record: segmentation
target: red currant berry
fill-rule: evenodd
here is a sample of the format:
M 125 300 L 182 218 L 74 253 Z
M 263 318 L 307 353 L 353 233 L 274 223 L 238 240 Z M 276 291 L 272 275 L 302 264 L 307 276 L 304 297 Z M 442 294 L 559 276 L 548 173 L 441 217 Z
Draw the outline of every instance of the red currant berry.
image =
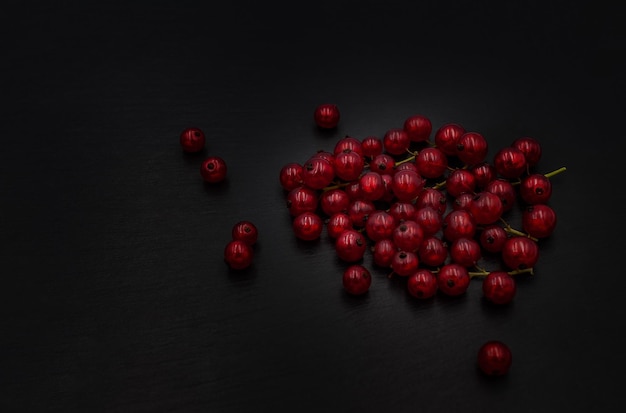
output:
M 501 376 L 506 374 L 510 369 L 512 362 L 512 353 L 508 346 L 499 341 L 488 341 L 479 348 L 477 359 L 477 363 L 480 370 L 485 374 L 489 376 Z
M 317 125 L 321 128 L 326 129 L 330 129 L 334 128 L 338 125 L 340 118 L 340 112 L 336 104 L 326 103 L 325 104 L 321 104 L 315 108 L 314 113 L 314 120 Z
M 361 295 L 367 292 L 371 286 L 372 278 L 370 273 L 363 265 L 354 264 L 346 268 L 343 274 L 343 287 L 349 294 L 356 295 Z
M 376 208 L 372 201 L 362 199 L 353 201 L 348 208 L 348 214 L 353 222 L 353 226 L 360 228 L 365 226 L 365 224 L 369 215 L 376 210 Z
M 447 155 L 451 156 L 456 154 L 458 141 L 463 134 L 467 131 L 460 125 L 452 123 L 449 123 L 442 126 L 436 131 L 435 136 L 435 143 L 436 147 L 443 151 Z
M 420 193 L 417 198 L 415 203 L 415 207 L 419 209 L 424 207 L 429 206 L 436 210 L 439 214 L 443 215 L 446 211 L 447 207 L 447 199 L 445 193 L 439 190 L 432 188 L 424 188 Z
M 467 238 L 461 237 L 453 241 L 450 247 L 450 256 L 453 262 L 468 268 L 476 265 L 476 264 L 481 257 L 481 251 L 480 244 L 472 238 Z
M 461 210 L 470 211 L 470 206 L 475 196 L 473 193 L 468 192 L 464 192 L 455 198 L 452 204 L 453 210 Z
M 382 139 L 375 136 L 368 136 L 363 138 L 361 142 L 362 153 L 364 157 L 372 158 L 383 153 L 384 148 Z
M 520 177 L 526 170 L 527 165 L 524 153 L 518 149 L 513 147 L 506 147 L 501 149 L 495 154 L 493 163 L 497 173 L 502 177 L 508 179 L 515 179 Z
M 422 243 L 424 239 L 424 231 L 418 223 L 412 220 L 407 220 L 402 222 L 393 229 L 391 237 L 395 245 L 400 249 L 406 251 L 416 251 Z
M 415 162 L 416 168 L 420 175 L 426 178 L 432 179 L 442 177 L 448 166 L 448 159 L 445 153 L 436 147 L 428 147 L 423 149 L 416 155 Z
M 381 174 L 381 177 L 383 180 L 384 185 L 385 189 L 385 194 L 379 199 L 382 201 L 390 203 L 394 201 L 395 200 L 395 196 L 392 189 L 393 176 L 389 174 Z
M 408 117 L 404 122 L 403 127 L 404 131 L 408 134 L 410 140 L 416 142 L 424 141 L 428 141 L 432 130 L 432 123 L 429 118 L 423 115 L 417 114 Z
M 422 228 L 425 236 L 430 236 L 436 234 L 442 228 L 443 222 L 443 218 L 434 208 L 427 206 L 426 207 L 420 208 L 416 210 L 414 217 L 415 222 Z
M 535 173 L 524 177 L 521 181 L 519 189 L 519 193 L 522 200 L 529 204 L 545 204 L 550 199 L 552 192 L 552 185 L 549 178 L 542 174 Z
M 473 193 L 476 187 L 476 181 L 474 175 L 467 169 L 456 169 L 453 171 L 451 171 L 446 180 L 446 189 L 449 195 L 456 198 L 461 194 L 465 192 Z
M 290 191 L 302 185 L 303 185 L 302 174 L 302 167 L 299 163 L 293 162 L 285 165 L 281 168 L 279 175 L 280 184 L 285 191 Z
M 381 174 L 388 174 L 393 175 L 395 172 L 395 159 L 388 154 L 383 153 L 376 156 L 374 158 L 370 164 L 370 170 L 375 172 L 379 172 Z
M 433 236 L 424 239 L 424 240 L 418 250 L 418 256 L 421 263 L 433 267 L 437 267 L 444 264 L 448 256 L 448 249 L 445 243 L 437 237 Z
M 419 269 L 407 277 L 407 290 L 411 296 L 421 299 L 425 299 L 433 297 L 436 293 L 438 288 L 437 283 L 437 279 L 431 270 L 426 269 Z
M 179 141 L 182 148 L 185 152 L 192 153 L 199 152 L 204 148 L 205 144 L 205 135 L 203 131 L 198 128 L 193 127 L 184 129 L 180 135 Z
M 313 212 L 317 210 L 319 201 L 319 197 L 317 192 L 311 188 L 302 186 L 303 187 L 298 187 L 290 191 L 287 195 L 286 205 L 291 215 L 296 216 L 304 212 Z
M 364 168 L 364 162 L 362 156 L 355 152 L 349 149 L 347 149 L 335 155 L 335 173 L 337 177 L 345 181 L 353 181 L 359 178 Z
M 541 157 L 542 153 L 542 149 L 541 145 L 538 140 L 531 137 L 521 137 L 514 140 L 511 146 L 521 151 L 525 155 L 526 163 L 530 166 L 535 166 L 539 161 Z
M 481 163 L 486 157 L 488 150 L 488 143 L 482 134 L 475 132 L 467 132 L 461 136 L 457 142 L 456 149 L 456 155 L 462 162 L 469 166 Z
M 483 294 L 486 299 L 495 304 L 501 305 L 506 304 L 512 301 L 516 292 L 516 283 L 513 277 L 505 271 L 492 271 L 483 279 L 482 286 Z
M 368 215 L 365 225 L 365 230 L 368 237 L 374 241 L 378 241 L 382 239 L 391 238 L 394 230 L 396 227 L 396 220 L 392 215 L 385 211 L 381 210 L 376 210 Z
M 404 129 L 396 128 L 392 128 L 385 133 L 383 137 L 383 145 L 386 152 L 392 155 L 400 155 L 405 154 L 409 147 L 411 142 L 408 134 Z
M 419 260 L 417 256 L 414 252 L 401 250 L 396 252 L 393 258 L 391 263 L 391 267 L 394 273 L 401 276 L 408 276 L 415 272 L 418 268 L 419 264 Z
M 438 286 L 438 290 L 449 296 L 459 296 L 465 293 L 469 287 L 470 281 L 469 271 L 464 266 L 454 263 L 450 263 L 444 265 L 441 267 L 437 276 Z
M 391 185 L 391 190 L 399 202 L 412 202 L 420 193 L 424 187 L 425 181 L 419 174 L 410 170 L 404 170 L 397 172 L 393 175 L 393 179 Z
M 328 217 L 336 213 L 341 212 L 347 212 L 348 209 L 351 202 L 349 197 L 347 193 L 343 190 L 339 188 L 335 188 L 327 191 L 322 192 L 319 198 L 319 203 L 322 210 Z
M 373 250 L 373 261 L 375 265 L 385 268 L 390 267 L 394 256 L 398 250 L 397 248 L 390 239 L 382 239 L 374 243 Z
M 343 189 L 346 193 L 351 201 L 360 200 L 364 199 L 359 180 L 354 180 L 356 181 L 349 182 Z
M 477 225 L 486 225 L 494 223 L 500 219 L 503 212 L 502 204 L 500 199 L 497 195 L 487 191 L 483 191 L 476 194 L 468 206 L 469 210 L 473 217 L 474 221 Z
M 319 158 L 321 158 L 327 160 L 334 168 L 335 162 L 335 155 L 332 153 L 327 151 L 321 150 L 319 150 L 308 159 Z
M 388 212 L 399 222 L 403 220 L 410 220 L 414 218 L 416 212 L 416 208 L 412 203 L 406 202 L 394 202 L 389 208 Z
M 345 136 L 338 140 L 334 147 L 333 152 L 335 156 L 340 153 L 347 151 L 351 151 L 356 153 L 362 156 L 363 154 L 362 145 L 360 140 L 351 136 Z
M 516 202 L 517 198 L 517 194 L 515 189 L 512 184 L 507 179 L 498 178 L 488 183 L 484 189 L 484 191 L 492 193 L 499 197 L 503 208 L 503 212 L 506 212 L 512 209 Z
M 202 161 L 200 172 L 202 177 L 205 182 L 214 183 L 220 182 L 224 180 L 227 174 L 227 166 L 225 162 L 221 157 L 215 156 L 211 156 Z
M 443 226 L 442 224 L 443 235 L 445 239 L 452 242 L 459 238 L 473 238 L 476 231 L 476 225 L 472 216 L 468 211 L 462 210 L 453 210 L 444 216 Z
M 231 240 L 226 246 L 224 252 L 224 260 L 232 269 L 239 270 L 249 267 L 253 260 L 253 248 L 247 243 L 241 240 Z
M 539 249 L 537 243 L 528 237 L 522 236 L 515 236 L 507 239 L 504 244 L 501 252 L 502 260 L 507 267 L 513 270 L 521 270 L 531 268 L 533 268 L 538 260 L 539 254 Z
M 313 212 L 305 212 L 295 217 L 292 224 L 293 226 L 293 230 L 297 238 L 307 241 L 318 239 L 321 235 L 323 229 L 324 223 L 320 216 Z
M 550 236 L 553 232 L 557 223 L 557 217 L 555 211 L 549 206 L 545 204 L 535 204 L 527 207 L 522 214 L 522 227 L 526 233 L 536 238 L 545 238 Z
M 302 178 L 305 185 L 313 189 L 321 189 L 329 185 L 335 177 L 335 170 L 332 164 L 327 160 L 320 157 L 313 157 L 303 164 Z
M 256 226 L 250 221 L 244 220 L 245 221 L 240 221 L 235 224 L 232 229 L 232 238 L 235 240 L 240 240 L 245 242 L 250 245 L 254 245 L 257 241 L 258 237 L 258 230 Z
M 403 170 L 411 170 L 414 172 L 419 173 L 417 167 L 415 163 L 405 162 L 404 162 L 395 166 L 394 170 L 397 172 Z
M 473 165 L 470 170 L 474 176 L 476 181 L 476 187 L 480 189 L 484 189 L 488 183 L 497 178 L 497 173 L 494 166 L 491 163 L 484 162 Z
M 365 237 L 359 232 L 353 229 L 349 229 L 342 232 L 337 238 L 335 242 L 335 249 L 338 257 L 342 260 L 348 262 L 355 262 L 363 258 L 367 245 Z
M 505 242 L 508 238 L 506 231 L 500 226 L 496 224 L 485 226 L 480 233 L 479 238 L 479 242 L 484 250 L 491 253 L 498 253 L 502 251 L 503 246 Z
M 330 238 L 335 239 L 346 229 L 353 229 L 353 225 L 351 220 L 349 216 L 345 213 L 339 212 L 341 213 L 336 213 L 329 217 L 326 225 L 327 233 Z
M 372 201 L 378 200 L 382 198 L 387 193 L 387 189 L 382 175 L 377 172 L 370 171 L 363 174 L 359 179 L 359 183 L 361 188 L 361 192 L 364 199 Z

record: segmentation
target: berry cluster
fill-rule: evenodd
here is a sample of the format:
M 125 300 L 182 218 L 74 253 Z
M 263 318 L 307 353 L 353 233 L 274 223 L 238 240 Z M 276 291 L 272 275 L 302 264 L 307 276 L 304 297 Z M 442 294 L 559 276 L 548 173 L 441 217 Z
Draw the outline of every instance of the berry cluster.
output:
M 200 170 L 200 175 L 205 182 L 212 183 L 217 183 L 222 181 L 226 178 L 227 172 L 227 166 L 223 158 L 216 156 L 209 156 L 203 160 Z M 181 132 L 179 139 L 180 144 L 183 150 L 188 153 L 199 153 L 204 149 L 206 140 L 204 132 L 200 129 L 196 127 L 188 127 Z
M 371 252 L 372 266 L 391 270 L 389 274 L 405 278 L 407 291 L 416 299 L 427 299 L 439 293 L 458 297 L 466 292 L 473 278 L 481 279 L 484 298 L 498 305 L 510 303 L 516 292 L 515 275 L 532 274 L 539 257 L 539 242 L 553 233 L 557 222 L 555 210 L 548 204 L 552 193 L 551 177 L 566 170 L 562 168 L 543 174 L 536 170 L 543 151 L 540 142 L 532 137 L 520 137 L 488 159 L 489 145 L 483 135 L 455 123 L 444 124 L 434 131 L 429 117 L 417 114 L 407 117 L 402 126 L 387 130 L 382 137 L 372 135 L 360 139 L 347 135 L 339 139 L 332 150 L 318 150 L 302 162 L 289 162 L 280 169 L 279 180 L 285 194 L 287 209 L 292 218 L 293 232 L 297 238 L 307 241 L 319 239 L 324 231 L 334 244 L 337 256 L 347 264 L 343 277 L 343 287 L 349 294 L 362 295 L 371 287 L 371 274 L 364 262 L 365 254 Z M 320 128 L 335 128 L 340 117 L 336 105 L 324 104 L 315 109 L 314 120 Z M 522 207 L 521 229 L 515 229 L 506 220 L 509 211 L 517 205 Z M 488 256 L 499 259 L 501 267 L 491 271 L 480 267 L 481 258 Z

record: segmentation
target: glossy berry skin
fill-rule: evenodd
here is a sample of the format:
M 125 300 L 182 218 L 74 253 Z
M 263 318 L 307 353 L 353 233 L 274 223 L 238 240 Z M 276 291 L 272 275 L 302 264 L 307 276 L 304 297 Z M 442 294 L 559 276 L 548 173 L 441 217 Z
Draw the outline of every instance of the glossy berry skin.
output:
M 400 223 L 392 230 L 391 238 L 396 246 L 400 249 L 406 251 L 416 251 L 422 243 L 424 238 L 424 231 L 418 223 L 412 220 L 407 220 Z
M 501 201 L 497 195 L 487 191 L 483 191 L 478 193 L 473 197 L 471 202 L 468 206 L 468 210 L 472 215 L 476 224 L 479 225 L 487 225 L 492 224 L 499 220 L 503 213 L 503 209 Z
M 342 281 L 344 289 L 346 292 L 352 295 L 363 295 L 368 291 L 371 285 L 372 279 L 370 272 L 363 265 L 355 264 L 346 268 L 343 273 Z
M 461 237 L 452 242 L 449 252 L 452 261 L 467 268 L 474 266 L 482 256 L 480 245 L 477 241 L 471 238 L 467 238 Z
M 402 220 L 410 220 L 414 218 L 416 211 L 414 204 L 407 202 L 394 202 L 389 208 L 388 212 L 393 216 L 398 222 Z
M 352 201 L 359 200 L 363 200 L 364 198 L 361 190 L 360 183 L 358 180 L 354 180 L 356 181 L 349 182 L 343 189 L 346 193 L 350 199 Z
M 179 140 L 181 146 L 184 152 L 191 153 L 195 153 L 200 151 L 204 148 L 206 139 L 204 133 L 200 128 L 191 127 L 183 130 L 180 135 Z
M 419 260 L 417 256 L 414 252 L 401 250 L 396 252 L 391 262 L 391 267 L 394 273 L 398 275 L 403 277 L 408 276 L 415 272 L 418 268 L 419 264 Z
M 368 217 L 370 213 L 376 211 L 376 208 L 372 201 L 361 199 L 352 202 L 348 208 L 348 214 L 352 221 L 354 227 L 361 228 L 365 226 Z
M 542 148 L 540 143 L 537 139 L 530 137 L 521 137 L 514 140 L 511 146 L 519 150 L 524 154 L 527 164 L 532 167 L 536 165 L 540 161 L 542 153 Z
M 415 203 L 415 207 L 419 209 L 424 207 L 429 206 L 436 210 L 441 215 L 445 214 L 447 207 L 447 200 L 446 196 L 442 191 L 432 188 L 424 188 L 420 193 L 417 198 Z
M 456 198 L 461 194 L 467 192 L 473 193 L 476 187 L 476 181 L 474 175 L 467 169 L 456 169 L 453 171 L 451 171 L 446 180 L 446 189 L 449 195 Z
M 294 218 L 292 224 L 294 232 L 297 238 L 306 241 L 311 241 L 320 238 L 324 225 L 324 223 L 320 216 L 312 212 L 304 212 Z
M 492 271 L 482 280 L 482 286 L 483 296 L 489 301 L 495 304 L 500 305 L 508 304 L 512 301 L 516 293 L 516 283 L 513 277 L 505 271 Z
M 334 128 L 338 125 L 340 118 L 340 112 L 336 104 L 329 103 L 325 103 L 317 106 L 314 111 L 313 117 L 315 122 L 318 127 L 325 129 L 330 129 Z
M 417 167 L 415 163 L 405 162 L 404 163 L 397 164 L 394 169 L 396 173 L 397 172 L 403 170 L 411 170 L 414 172 L 419 173 Z
M 303 185 L 302 174 L 302 165 L 296 162 L 292 162 L 284 165 L 281 169 L 279 175 L 279 181 L 282 187 L 286 191 L 290 191 L 298 187 Z
M 393 175 L 395 172 L 395 161 L 393 157 L 388 154 L 384 153 L 374 157 L 374 158 L 370 163 L 370 170 L 373 171 L 378 172 L 381 174 L 388 174 Z
M 253 260 L 253 249 L 251 245 L 241 240 L 231 240 L 226 246 L 224 250 L 224 259 L 230 268 L 237 270 L 245 269 L 251 265 Z
M 381 174 L 377 172 L 370 171 L 363 174 L 359 179 L 359 183 L 361 188 L 361 192 L 364 199 L 372 201 L 378 200 L 382 198 L 386 194 L 387 190 L 384 180 Z
M 428 141 L 430 137 L 432 130 L 432 123 L 429 118 L 423 115 L 419 114 L 415 114 L 405 119 L 403 126 L 404 131 L 408 134 L 410 140 L 416 142 Z
M 520 270 L 534 267 L 539 258 L 539 248 L 537 243 L 528 237 L 522 236 L 515 236 L 506 240 L 501 251 L 502 260 L 507 267 L 513 270 Z
M 519 194 L 522 200 L 528 204 L 543 204 L 547 203 L 551 196 L 552 192 L 552 185 L 549 178 L 542 174 L 535 173 L 522 178 L 519 188 Z
M 310 157 L 310 159 L 317 158 L 321 158 L 327 161 L 334 167 L 335 163 L 335 154 L 324 150 L 319 150 Z
M 443 225 L 443 218 L 434 208 L 427 206 L 422 208 L 417 209 L 414 216 L 414 220 L 422 229 L 425 236 L 431 236 L 435 234 L 440 231 Z
M 470 206 L 475 196 L 473 193 L 468 192 L 464 192 L 455 198 L 452 204 L 453 210 L 461 210 L 470 211 Z
M 382 139 L 381 139 L 376 136 L 368 136 L 363 138 L 361 142 L 362 155 L 366 157 L 371 159 L 378 155 L 383 153 L 384 148 Z
M 355 152 L 349 149 L 347 149 L 335 155 L 335 173 L 337 177 L 345 181 L 353 181 L 359 178 L 364 167 L 364 162 L 362 156 Z
M 410 145 L 410 140 L 409 136 L 405 130 L 400 128 L 393 128 L 384 133 L 383 140 L 383 144 L 384 150 L 388 153 L 392 155 L 400 155 L 405 154 Z
M 376 210 L 368 215 L 365 225 L 365 230 L 367 235 L 371 240 L 376 241 L 384 239 L 390 239 L 396 226 L 397 220 L 390 214 L 383 210 Z
M 424 240 L 418 250 L 418 257 L 421 263 L 428 266 L 435 267 L 441 266 L 446 260 L 448 256 L 448 247 L 439 237 L 432 236 L 424 239 Z
M 470 282 L 470 278 L 468 270 L 464 266 L 454 263 L 442 265 L 437 276 L 438 286 L 438 290 L 449 296 L 459 296 L 465 293 L 469 287 Z
M 436 147 L 443 151 L 447 155 L 452 156 L 456 156 L 457 146 L 458 141 L 462 135 L 466 133 L 466 130 L 461 125 L 453 123 L 447 123 L 442 126 L 436 131 L 434 140 Z
M 355 262 L 361 260 L 363 257 L 367 247 L 367 243 L 364 235 L 354 229 L 344 230 L 336 239 L 335 244 L 336 255 L 342 260 L 348 262 Z
M 205 159 L 201 164 L 200 173 L 204 181 L 210 183 L 217 183 L 222 181 L 226 179 L 227 173 L 227 166 L 225 162 L 221 157 L 215 156 L 210 156 Z
M 349 229 L 353 229 L 352 221 L 349 216 L 345 213 L 340 212 L 332 215 L 328 219 L 327 224 L 326 222 L 327 233 L 330 238 L 335 239 L 345 230 Z
M 482 162 L 474 165 L 470 167 L 470 171 L 474 175 L 476 183 L 476 188 L 480 189 L 484 189 L 488 183 L 497 178 L 497 173 L 494 166 L 491 164 L 486 162 Z
M 372 249 L 373 260 L 374 264 L 380 267 L 386 268 L 390 267 L 392 262 L 395 255 L 398 250 L 397 248 L 390 239 L 380 239 L 382 240 L 376 241 Z
M 435 296 L 438 288 L 437 284 L 437 280 L 434 274 L 429 269 L 419 269 L 407 277 L 407 289 L 410 295 L 419 299 L 427 299 Z
M 395 200 L 395 196 L 393 193 L 392 188 L 393 176 L 389 174 L 381 174 L 381 177 L 383 181 L 385 189 L 385 194 L 379 199 L 382 201 L 390 203 L 394 201 Z
M 525 157 L 522 151 L 513 147 L 506 147 L 501 149 L 494 155 L 493 164 L 499 176 L 508 179 L 515 179 L 520 177 L 526 170 L 527 165 Z
M 351 202 L 349 197 L 347 193 L 343 190 L 339 188 L 335 188 L 327 191 L 322 192 L 319 196 L 319 203 L 322 210 L 328 217 L 336 213 L 343 212 L 347 212 L 348 209 Z
M 412 202 L 420 193 L 424 187 L 426 181 L 417 173 L 410 170 L 404 170 L 394 173 L 391 185 L 391 190 L 399 202 Z
M 335 177 L 335 169 L 331 163 L 327 160 L 318 156 L 310 158 L 307 162 L 304 163 L 302 173 L 302 179 L 305 185 L 313 189 L 321 189 L 329 185 Z
M 436 147 L 428 147 L 419 151 L 415 159 L 415 163 L 418 173 L 425 178 L 432 179 L 442 177 L 448 166 L 448 159 L 445 153 Z
M 550 236 L 555 229 L 557 222 L 557 217 L 553 208 L 545 204 L 537 204 L 526 207 L 522 214 L 522 227 L 525 232 L 536 238 L 546 238 Z
M 512 364 L 512 353 L 507 345 L 499 341 L 488 341 L 480 347 L 477 357 L 477 365 L 482 372 L 488 376 L 503 376 L 509 371 Z
M 456 155 L 462 162 L 469 166 L 481 163 L 485 160 L 488 150 L 488 145 L 487 141 L 482 134 L 475 132 L 467 132 L 461 136 L 457 142 L 456 149 Z
M 289 192 L 286 197 L 286 205 L 289 211 L 290 215 L 295 216 L 299 215 L 304 212 L 312 212 L 316 211 L 318 207 L 319 197 L 317 192 L 309 187 L 302 186 L 294 189 Z
M 451 242 L 459 238 L 473 238 L 476 232 L 476 225 L 472 216 L 470 213 L 464 210 L 453 210 L 444 216 L 443 227 L 442 225 L 443 237 L 447 240 Z
M 517 193 L 514 187 L 507 179 L 497 178 L 492 181 L 488 183 L 484 190 L 485 191 L 493 193 L 499 197 L 503 208 L 503 212 L 507 212 L 513 208 L 517 200 Z
M 250 221 L 244 220 L 236 223 L 233 227 L 231 233 L 233 239 L 243 241 L 250 245 L 254 245 L 258 239 L 258 228 Z
M 496 224 L 485 226 L 483 230 L 479 233 L 479 242 L 482 248 L 486 251 L 490 253 L 497 253 L 501 252 L 505 242 L 508 238 L 506 231 L 500 226 Z
M 346 151 L 351 151 L 356 153 L 360 155 L 363 155 L 362 145 L 360 140 L 351 136 L 347 135 L 337 141 L 333 150 L 335 156 L 340 153 Z

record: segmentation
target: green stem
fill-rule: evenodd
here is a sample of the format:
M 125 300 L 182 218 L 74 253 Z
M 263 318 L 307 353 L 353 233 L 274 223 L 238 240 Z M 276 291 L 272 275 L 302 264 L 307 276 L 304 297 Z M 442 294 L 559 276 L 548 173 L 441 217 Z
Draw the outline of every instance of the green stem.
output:
M 407 157 L 407 158 L 397 162 L 395 162 L 395 166 L 397 166 L 404 163 L 412 161 L 415 159 L 416 155 L 414 155 Z
M 503 223 L 505 232 L 506 232 L 513 235 L 526 237 L 533 240 L 533 241 L 538 242 L 538 239 L 528 234 L 513 228 L 502 218 L 499 220 Z
M 543 175 L 547 177 L 548 178 L 550 178 L 558 174 L 566 171 L 566 167 L 562 167 L 550 172 Z

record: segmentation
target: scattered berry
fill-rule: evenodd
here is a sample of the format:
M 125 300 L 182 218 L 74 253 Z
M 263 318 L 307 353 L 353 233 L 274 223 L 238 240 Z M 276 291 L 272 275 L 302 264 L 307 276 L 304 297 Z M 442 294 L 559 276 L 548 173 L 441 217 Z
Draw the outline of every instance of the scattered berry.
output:
M 477 362 L 478 366 L 482 372 L 489 376 L 502 376 L 508 372 L 512 363 L 512 353 L 508 346 L 502 342 L 493 340 L 495 341 L 489 341 L 482 345 L 478 351 Z
M 227 166 L 225 162 L 221 157 L 215 156 L 210 156 L 203 161 L 201 165 L 200 173 L 202 177 L 205 182 L 213 183 L 217 183 L 222 181 L 226 178 L 227 172 Z
M 338 125 L 340 118 L 340 112 L 336 104 L 329 103 L 325 103 L 320 105 L 315 108 L 314 113 L 314 120 L 318 127 L 325 129 L 330 129 L 334 128 Z
M 199 152 L 204 148 L 205 144 L 205 134 L 200 128 L 191 127 L 183 130 L 179 137 L 180 144 L 185 152 L 192 153 Z

